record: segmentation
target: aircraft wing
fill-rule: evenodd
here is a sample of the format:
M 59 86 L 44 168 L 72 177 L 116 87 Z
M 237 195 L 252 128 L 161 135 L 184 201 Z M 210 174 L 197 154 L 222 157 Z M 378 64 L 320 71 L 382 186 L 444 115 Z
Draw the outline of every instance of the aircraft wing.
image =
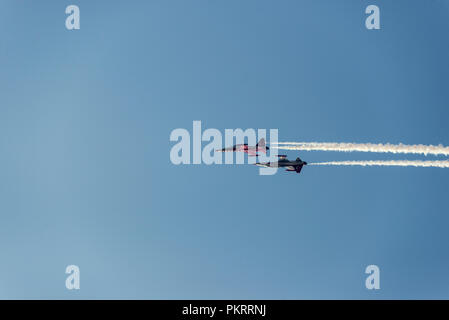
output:
M 297 166 L 289 166 L 286 171 L 295 172 L 300 173 L 302 169 L 303 165 L 299 165 Z
M 270 167 L 270 163 L 269 162 L 267 163 L 255 163 L 255 165 L 262 167 Z
M 249 149 L 245 152 L 250 156 L 258 156 L 257 151 L 254 149 Z

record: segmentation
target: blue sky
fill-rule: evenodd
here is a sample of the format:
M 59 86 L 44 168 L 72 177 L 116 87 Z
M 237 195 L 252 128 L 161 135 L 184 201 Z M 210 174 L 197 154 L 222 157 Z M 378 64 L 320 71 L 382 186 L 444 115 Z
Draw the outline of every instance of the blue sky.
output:
M 173 165 L 169 160 L 171 130 L 179 128 L 191 129 L 193 120 L 201 120 L 204 128 L 277 128 L 280 141 L 310 141 L 436 144 L 448 145 L 449 1 L 348 1 L 268 1 L 264 0 L 226 1 L 20 1 L 7 0 L 0 2 L 0 298 L 30 298 L 219 299 L 368 299 L 449 298 L 449 244 L 447 198 L 449 170 L 436 168 L 357 167 L 305 167 L 300 175 L 281 171 L 273 176 L 260 176 L 252 165 Z M 292 158 L 299 156 L 306 161 L 425 158 L 418 156 L 322 152 L 286 152 Z M 81 290 L 72 292 L 65 288 L 65 267 L 71 263 L 81 267 Z M 372 292 L 365 288 L 365 268 L 372 263 L 381 267 L 381 290 Z M 65 6 L 76 3 L 81 9 L 81 30 L 65 30 Z M 381 31 L 365 29 L 365 8 L 374 3 L 381 9 Z

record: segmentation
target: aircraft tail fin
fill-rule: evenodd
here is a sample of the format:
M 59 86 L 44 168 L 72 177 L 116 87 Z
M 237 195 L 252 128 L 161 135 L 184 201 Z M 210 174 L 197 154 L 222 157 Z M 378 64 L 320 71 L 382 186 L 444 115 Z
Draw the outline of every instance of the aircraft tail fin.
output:
M 304 164 L 302 165 L 307 165 L 307 162 L 303 161 L 298 157 L 296 159 L 297 162 L 301 162 Z
M 262 148 L 266 147 L 265 139 L 263 138 L 262 137 L 256 145 L 256 147 L 260 147 Z

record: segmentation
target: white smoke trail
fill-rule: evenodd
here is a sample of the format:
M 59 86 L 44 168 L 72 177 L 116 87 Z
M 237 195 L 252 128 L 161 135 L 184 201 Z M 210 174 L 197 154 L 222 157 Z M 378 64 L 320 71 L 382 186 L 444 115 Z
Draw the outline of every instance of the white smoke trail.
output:
M 355 143 L 340 143 L 318 142 L 277 142 L 270 146 L 273 148 L 288 150 L 298 150 L 311 151 L 315 150 L 324 151 L 331 151 L 352 152 L 356 151 L 363 152 L 396 153 L 409 154 L 422 154 L 426 155 L 430 154 L 435 155 L 449 155 L 449 147 L 446 147 L 440 144 L 436 146 L 432 145 L 421 145 L 389 144 Z
M 365 161 L 335 161 L 327 162 L 309 163 L 309 165 L 318 165 L 341 166 L 401 166 L 408 167 L 406 166 L 421 167 L 430 167 L 445 168 L 449 168 L 449 161 L 446 160 L 442 161 L 432 161 L 410 160 L 392 160 L 384 161 L 370 160 Z

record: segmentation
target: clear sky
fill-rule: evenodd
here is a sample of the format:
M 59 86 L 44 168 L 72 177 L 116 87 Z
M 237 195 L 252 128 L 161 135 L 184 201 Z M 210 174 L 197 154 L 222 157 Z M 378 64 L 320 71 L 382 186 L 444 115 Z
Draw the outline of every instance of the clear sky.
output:
M 0 298 L 27 298 L 244 299 L 449 298 L 449 216 L 448 207 L 449 169 L 385 167 L 305 167 L 300 174 L 281 171 L 273 176 L 263 176 L 251 165 L 173 165 L 169 159 L 171 130 L 181 128 L 191 129 L 193 120 L 201 120 L 204 128 L 279 128 L 279 141 L 309 141 L 437 144 L 449 145 L 449 78 L 449 1 L 320 0 L 140 1 L 0 1 Z M 289 158 L 300 156 L 304 161 L 420 159 L 427 157 L 382 154 L 288 151 Z M 65 30 L 65 7 L 76 3 L 81 9 L 81 30 Z M 81 267 L 80 291 L 65 289 L 65 267 L 73 263 Z M 365 289 L 365 267 L 373 263 L 381 267 L 380 291 Z M 365 29 L 365 8 L 372 3 L 381 7 L 381 30 Z M 431 160 L 444 158 L 427 156 Z

